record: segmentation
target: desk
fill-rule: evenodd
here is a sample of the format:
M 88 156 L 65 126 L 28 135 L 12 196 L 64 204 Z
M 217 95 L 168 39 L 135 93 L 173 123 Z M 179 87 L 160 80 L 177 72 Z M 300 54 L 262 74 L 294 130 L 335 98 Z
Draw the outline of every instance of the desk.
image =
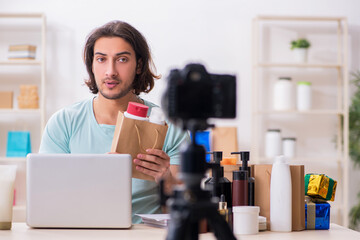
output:
M 13 223 L 12 230 L 4 231 L 0 231 L 0 239 L 3 240 L 88 240 L 97 239 L 105 240 L 112 239 L 117 240 L 121 239 L 138 240 L 158 240 L 165 239 L 166 235 L 166 229 L 154 228 L 139 224 L 134 225 L 130 230 L 107 230 L 85 229 L 34 229 L 30 228 L 24 223 Z M 246 240 L 253 240 L 257 239 L 266 240 L 302 240 L 306 239 L 323 240 L 360 240 L 360 232 L 353 231 L 335 224 L 331 224 L 330 230 L 312 230 L 287 233 L 279 233 L 267 231 L 265 232 L 261 232 L 255 235 L 237 235 L 237 239 Z M 200 240 L 211 240 L 216 239 L 212 233 L 208 233 L 204 234 L 200 234 Z

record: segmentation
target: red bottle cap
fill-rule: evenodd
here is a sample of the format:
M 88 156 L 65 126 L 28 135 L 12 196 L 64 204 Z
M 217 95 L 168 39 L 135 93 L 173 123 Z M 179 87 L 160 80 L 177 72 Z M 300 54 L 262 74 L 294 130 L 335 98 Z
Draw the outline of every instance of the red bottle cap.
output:
M 127 109 L 127 113 L 140 117 L 146 117 L 147 115 L 148 109 L 149 107 L 145 105 L 139 103 L 133 102 L 129 102 L 128 105 Z

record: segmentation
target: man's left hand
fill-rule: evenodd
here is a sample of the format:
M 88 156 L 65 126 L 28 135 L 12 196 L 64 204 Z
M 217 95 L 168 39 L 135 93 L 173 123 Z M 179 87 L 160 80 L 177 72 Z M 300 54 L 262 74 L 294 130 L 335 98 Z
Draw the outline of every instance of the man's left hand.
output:
M 137 170 L 147 175 L 154 177 L 155 180 L 158 184 L 162 177 L 165 181 L 174 182 L 175 180 L 170 170 L 170 158 L 164 151 L 156 149 L 148 149 L 146 150 L 147 154 L 138 154 L 136 159 L 132 160 L 136 165 L 136 170 Z

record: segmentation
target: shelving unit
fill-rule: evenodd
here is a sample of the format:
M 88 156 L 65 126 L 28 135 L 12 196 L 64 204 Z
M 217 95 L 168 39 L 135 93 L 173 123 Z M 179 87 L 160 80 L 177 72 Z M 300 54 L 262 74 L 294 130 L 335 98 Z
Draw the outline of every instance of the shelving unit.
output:
M 348 200 L 349 191 L 348 124 L 349 115 L 348 110 L 348 30 L 347 19 L 342 17 L 310 17 L 270 16 L 259 16 L 253 20 L 253 53 L 252 66 L 253 70 L 252 79 L 252 149 L 253 163 L 272 164 L 272 159 L 264 157 L 265 133 L 267 128 L 282 128 L 292 137 L 299 137 L 303 140 L 298 142 L 296 158 L 290 159 L 290 164 L 304 164 L 306 173 L 313 172 L 324 173 L 331 176 L 327 171 L 336 171 L 336 177 L 332 177 L 338 182 L 337 192 L 334 204 L 330 202 L 332 207 L 331 213 L 336 216 L 330 220 L 344 226 L 348 226 L 348 215 L 349 211 Z M 271 94 L 275 76 L 279 77 L 284 75 L 289 75 L 299 81 L 310 81 L 320 89 L 326 93 L 317 106 L 310 110 L 304 111 L 291 110 L 287 111 L 276 111 L 271 108 Z M 317 43 L 309 49 L 315 52 L 306 63 L 291 62 L 290 41 L 300 37 L 304 37 Z M 319 43 L 325 39 L 330 39 L 323 46 Z M 324 48 L 333 43 L 329 51 Z M 331 148 L 331 143 L 335 136 L 336 140 Z M 311 142 L 307 144 L 303 144 L 307 141 Z
M 30 131 L 31 139 L 32 151 L 37 152 L 40 142 L 41 135 L 46 123 L 45 120 L 46 115 L 45 108 L 46 66 L 46 19 L 44 14 L 40 13 L 0 13 L 0 89 L 8 89 L 14 92 L 14 107 L 11 109 L 0 109 L 0 164 L 13 164 L 18 166 L 17 176 L 15 184 L 17 205 L 14 206 L 13 221 L 20 222 L 25 221 L 26 197 L 26 158 L 22 157 L 11 158 L 5 156 L 6 152 L 7 131 L 12 130 L 23 130 Z M 17 106 L 17 97 L 16 92 L 21 84 L 28 84 L 37 85 L 39 97 L 39 109 L 19 109 Z M 10 44 L 31 44 L 37 46 L 36 57 L 34 60 L 7 60 L 7 50 Z

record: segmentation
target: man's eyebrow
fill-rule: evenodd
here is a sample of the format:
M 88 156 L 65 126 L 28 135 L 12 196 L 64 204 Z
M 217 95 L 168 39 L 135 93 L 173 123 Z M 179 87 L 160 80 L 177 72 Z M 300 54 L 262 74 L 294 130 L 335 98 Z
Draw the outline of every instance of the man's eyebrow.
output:
M 127 51 L 123 51 L 123 52 L 116 53 L 116 56 L 122 55 L 126 54 L 124 55 L 131 55 L 131 53 Z M 94 56 L 95 55 L 100 55 L 105 56 L 108 55 L 100 52 L 95 52 Z

